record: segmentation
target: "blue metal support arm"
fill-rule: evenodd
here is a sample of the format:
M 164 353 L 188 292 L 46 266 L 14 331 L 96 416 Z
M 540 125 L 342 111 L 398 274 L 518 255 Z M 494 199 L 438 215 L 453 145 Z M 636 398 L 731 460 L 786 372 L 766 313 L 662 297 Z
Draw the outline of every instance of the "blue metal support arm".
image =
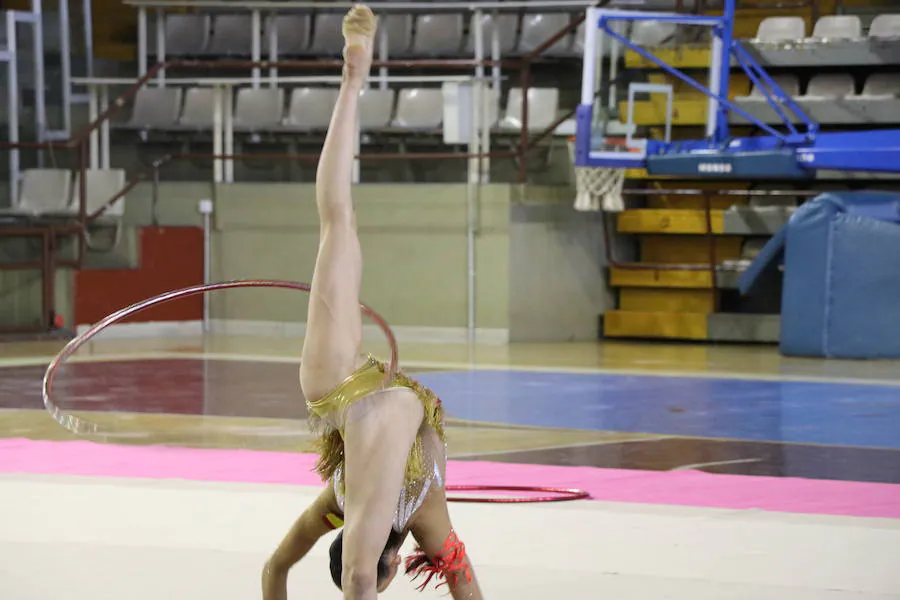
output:
M 806 125 L 808 134 L 814 134 L 819 128 L 818 124 L 810 118 L 800 106 L 796 104 L 790 96 L 775 82 L 755 59 L 743 46 L 740 41 L 734 40 L 732 47 L 732 53 L 744 71 L 753 82 L 763 93 L 771 107 L 779 114 L 785 124 L 794 134 L 798 133 L 787 115 L 783 111 L 780 105 L 783 105 Z
M 605 33 L 670 74 L 678 78 L 707 96 L 715 99 L 722 105 L 747 119 L 761 129 L 787 143 L 798 141 L 780 132 L 751 115 L 746 111 L 730 102 L 727 98 L 727 92 L 721 96 L 717 96 L 706 87 L 677 69 L 667 64 L 658 58 L 614 31 L 608 26 L 605 17 L 601 16 L 598 25 Z

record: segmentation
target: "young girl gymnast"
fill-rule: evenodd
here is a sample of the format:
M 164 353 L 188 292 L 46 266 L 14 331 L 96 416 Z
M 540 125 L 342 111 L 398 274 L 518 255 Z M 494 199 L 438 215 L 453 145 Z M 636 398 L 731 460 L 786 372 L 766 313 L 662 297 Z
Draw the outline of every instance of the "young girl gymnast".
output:
M 481 600 L 481 593 L 469 558 L 450 521 L 444 487 L 446 460 L 443 415 L 440 400 L 428 389 L 399 372 L 385 385 L 385 364 L 361 353 L 362 326 L 359 302 L 362 268 L 362 258 L 351 194 L 351 179 L 359 95 L 367 80 L 372 61 L 377 22 L 369 7 L 357 5 L 343 18 L 344 64 L 340 89 L 317 169 L 316 198 L 320 220 L 320 241 L 310 294 L 307 325 L 299 377 L 313 424 L 318 426 L 320 456 L 316 470 L 329 484 L 299 518 L 262 569 L 263 600 L 286 600 L 288 570 L 306 555 L 319 538 L 335 528 L 344 527 L 330 548 L 331 575 L 346 600 L 371 600 L 388 587 L 401 564 L 399 549 L 409 533 L 419 545 L 417 554 L 407 559 L 406 572 L 415 578 L 422 577 L 421 590 L 432 580 L 447 587 L 455 600 Z

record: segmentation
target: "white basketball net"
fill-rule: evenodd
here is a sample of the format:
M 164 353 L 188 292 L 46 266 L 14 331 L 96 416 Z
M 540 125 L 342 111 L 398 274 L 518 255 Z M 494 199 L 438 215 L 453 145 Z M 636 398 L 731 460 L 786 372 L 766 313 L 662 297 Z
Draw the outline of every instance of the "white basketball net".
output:
M 574 208 L 580 211 L 596 211 L 621 212 L 625 209 L 622 193 L 625 177 L 625 169 L 601 167 L 579 167 L 574 167 L 577 193 Z

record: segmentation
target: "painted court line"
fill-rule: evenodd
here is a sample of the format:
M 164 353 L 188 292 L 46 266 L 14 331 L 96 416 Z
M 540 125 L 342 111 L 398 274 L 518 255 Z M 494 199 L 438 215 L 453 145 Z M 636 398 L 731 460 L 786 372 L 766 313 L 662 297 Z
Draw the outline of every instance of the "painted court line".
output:
M 838 383 L 852 385 L 862 385 L 900 387 L 900 380 L 872 378 L 833 377 L 806 375 L 747 373 L 728 371 L 719 372 L 629 368 L 573 367 L 538 365 L 513 365 L 497 363 L 475 363 L 464 361 L 422 361 L 401 359 L 401 366 L 407 369 L 465 371 L 503 371 L 591 375 L 615 375 L 691 379 L 732 380 L 813 383 Z M 225 361 L 299 364 L 299 358 L 294 356 L 261 355 L 234 353 L 206 353 L 167 351 L 149 351 L 145 353 L 106 355 L 102 354 L 73 356 L 69 363 L 117 362 L 132 360 L 221 360 Z M 0 367 L 45 366 L 52 357 L 24 357 L 20 358 L 0 358 Z
M 675 471 L 661 472 L 480 462 L 450 461 L 448 465 L 448 482 L 457 485 L 532 485 L 586 489 L 594 500 L 637 503 L 864 517 L 900 518 L 900 485 L 709 474 L 697 471 Z M 0 441 L 0 472 L 25 474 L 70 475 L 251 483 L 269 483 L 320 486 L 321 482 L 313 470 L 316 457 L 310 454 L 237 450 L 190 449 L 169 447 L 120 446 L 81 442 L 53 442 L 15 439 Z

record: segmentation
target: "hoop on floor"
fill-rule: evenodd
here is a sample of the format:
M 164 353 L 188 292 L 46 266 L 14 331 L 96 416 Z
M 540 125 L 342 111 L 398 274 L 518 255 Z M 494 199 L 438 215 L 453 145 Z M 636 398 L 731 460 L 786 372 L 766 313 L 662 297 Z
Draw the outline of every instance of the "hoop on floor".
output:
M 240 280 L 193 286 L 167 292 L 131 305 L 109 315 L 81 334 L 72 339 L 52 360 L 45 371 L 42 384 L 42 396 L 45 408 L 58 423 L 71 432 L 80 435 L 105 436 L 114 435 L 116 432 L 103 432 L 98 424 L 66 412 L 55 403 L 52 396 L 54 379 L 60 366 L 82 346 L 107 327 L 128 317 L 152 307 L 177 299 L 220 290 L 238 288 L 279 288 L 310 292 L 309 284 L 288 281 L 270 280 Z M 361 311 L 382 329 L 387 339 L 390 350 L 390 360 L 385 375 L 385 383 L 390 382 L 398 370 L 398 352 L 396 338 L 386 321 L 376 312 L 367 305 L 360 303 Z
M 447 492 L 496 491 L 523 492 L 554 494 L 547 496 L 525 497 L 490 497 L 464 496 L 448 497 L 447 502 L 468 503 L 500 503 L 504 504 L 519 503 L 540 503 L 559 502 L 589 499 L 590 495 L 587 491 L 573 488 L 538 487 L 528 486 L 503 486 L 481 485 L 450 485 L 445 488 Z

